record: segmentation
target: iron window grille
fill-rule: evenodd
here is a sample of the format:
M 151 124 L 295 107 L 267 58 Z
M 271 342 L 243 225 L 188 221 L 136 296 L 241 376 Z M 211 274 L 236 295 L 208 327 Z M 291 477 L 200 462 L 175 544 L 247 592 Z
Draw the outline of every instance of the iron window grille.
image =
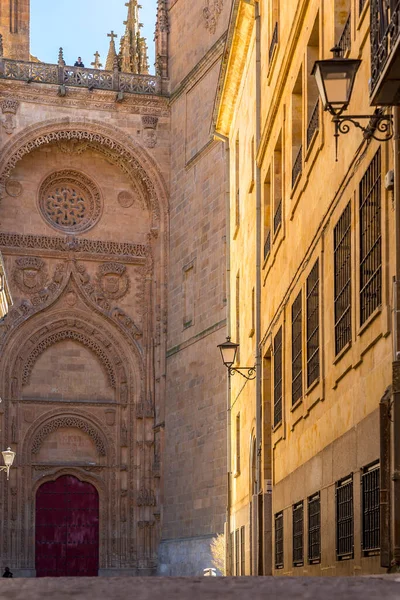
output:
M 319 98 L 318 98 L 314 107 L 311 113 L 307 129 L 307 148 L 309 147 L 314 136 L 314 133 L 319 130 Z
M 380 548 L 380 468 L 378 463 L 363 469 L 361 482 L 362 490 L 362 548 L 365 555 L 374 554 L 378 552 Z
M 351 259 L 351 205 L 349 201 L 334 229 L 334 302 L 335 324 L 335 348 L 336 356 L 351 340 L 351 274 L 352 270 Z
M 240 575 L 243 576 L 245 575 L 245 528 L 243 525 L 240 530 L 240 548 L 241 564 L 241 568 Z
M 319 378 L 320 374 L 320 354 L 319 331 L 319 306 L 320 302 L 319 298 L 320 294 L 319 260 L 317 260 L 307 279 L 306 285 L 307 301 L 307 321 L 306 325 L 307 343 L 307 387 Z
M 344 560 L 354 558 L 354 517 L 353 494 L 353 477 L 352 475 L 340 481 L 336 485 L 336 534 L 337 560 Z
M 283 520 L 283 512 L 275 514 L 275 569 L 282 569 L 284 566 L 284 550 L 283 527 L 284 527 Z
M 366 3 L 366 0 L 359 0 L 359 14 L 360 16 L 362 12 Z
M 298 150 L 297 154 L 294 160 L 292 171 L 292 187 L 294 187 L 299 176 L 301 175 L 303 167 L 303 146 L 301 145 Z
M 299 566 L 303 566 L 304 562 L 304 511 L 303 502 L 300 502 L 293 506 L 293 566 L 297 567 Z
M 311 564 L 318 564 L 321 560 L 321 513 L 320 494 L 319 492 L 308 498 L 308 562 Z
M 303 387 L 302 378 L 303 374 L 302 367 L 302 292 L 300 292 L 292 305 L 292 406 L 303 396 Z
M 271 250 L 271 233 L 269 230 L 265 240 L 264 247 L 264 260 L 267 258 Z
M 238 528 L 235 532 L 235 574 L 237 577 L 240 573 L 239 570 L 240 566 L 240 562 L 239 545 L 239 532 Z
M 283 374 L 282 355 L 282 328 L 281 326 L 274 339 L 274 426 L 277 426 L 282 420 L 282 391 L 283 385 L 282 378 Z
M 381 304 L 382 286 L 382 251 L 381 228 L 381 153 L 380 148 L 375 155 L 360 183 L 360 304 L 361 325 L 365 323 L 372 314 Z
M 278 42 L 278 22 L 276 22 L 274 28 L 269 49 L 269 63 L 271 63 L 274 53 L 275 47 L 277 46 Z

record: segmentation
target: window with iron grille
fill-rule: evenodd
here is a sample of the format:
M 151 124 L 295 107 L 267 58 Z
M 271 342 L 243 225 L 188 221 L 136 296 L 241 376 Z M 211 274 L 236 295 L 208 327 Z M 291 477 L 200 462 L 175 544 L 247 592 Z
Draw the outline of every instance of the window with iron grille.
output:
M 238 413 L 236 417 L 236 474 L 240 474 L 241 460 L 241 455 L 240 436 L 241 430 L 240 417 L 240 413 Z
M 282 420 L 282 375 L 283 371 L 282 366 L 282 328 L 281 326 L 274 339 L 274 426 L 277 426 Z
M 240 530 L 240 546 L 241 566 L 240 575 L 243 576 L 245 575 L 245 528 L 243 525 Z
M 302 365 L 302 292 L 300 292 L 292 306 L 292 405 L 302 397 L 303 393 L 302 374 L 303 376 Z
M 319 492 L 308 498 L 308 560 L 310 564 L 315 564 L 320 563 L 321 559 L 321 515 L 320 494 Z
M 306 282 L 307 304 L 307 317 L 306 330 L 307 338 L 307 386 L 310 386 L 313 382 L 319 378 L 320 372 L 320 360 L 319 337 L 319 287 L 320 283 L 319 274 L 319 260 L 317 260 L 308 277 Z
M 381 304 L 382 288 L 382 259 L 381 222 L 381 153 L 379 149 L 369 166 L 359 185 L 360 193 L 360 317 L 361 325 L 367 321 L 370 316 Z
M 337 556 L 338 560 L 344 560 L 354 557 L 354 518 L 353 495 L 353 477 L 352 475 L 340 481 L 336 485 L 336 530 Z
M 379 464 L 377 463 L 363 469 L 362 478 L 362 508 L 363 512 L 362 521 L 362 547 L 364 554 L 373 554 L 380 550 L 380 471 Z
M 282 569 L 284 565 L 284 551 L 283 528 L 283 512 L 275 514 L 275 569 Z
M 240 564 L 239 544 L 239 532 L 238 528 L 235 532 L 235 574 L 236 576 L 240 575 L 240 570 L 239 572 Z
M 335 348 L 336 356 L 351 340 L 351 274 L 352 270 L 351 259 L 351 204 L 349 202 L 339 219 L 337 224 L 334 229 L 334 302 L 335 324 Z
M 300 502 L 293 506 L 293 566 L 302 566 L 304 563 L 304 535 L 303 531 L 304 529 L 304 511 L 303 502 Z

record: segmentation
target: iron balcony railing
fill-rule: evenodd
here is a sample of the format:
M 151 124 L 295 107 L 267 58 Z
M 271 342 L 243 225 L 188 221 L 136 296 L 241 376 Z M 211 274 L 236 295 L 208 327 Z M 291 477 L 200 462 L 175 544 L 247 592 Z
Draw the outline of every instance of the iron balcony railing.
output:
M 300 174 L 301 176 L 303 163 L 302 164 L 303 159 L 302 154 L 303 150 L 303 146 L 301 145 L 295 158 L 292 170 L 292 186 L 293 188 Z
M 273 57 L 274 51 L 278 43 L 278 22 L 276 22 L 274 28 L 273 32 L 269 49 L 269 62 L 271 62 Z
M 337 45 L 340 47 L 342 56 L 345 56 L 347 52 L 350 52 L 351 46 L 351 13 L 349 13 L 348 17 L 345 24 Z
M 400 37 L 400 0 L 371 0 L 370 16 L 371 22 L 371 92 L 373 92 L 384 69 L 395 48 Z
M 271 233 L 272 232 L 268 231 L 265 241 L 264 248 L 264 260 L 267 258 L 271 250 Z
M 314 134 L 319 128 L 319 99 L 317 99 L 316 103 L 312 111 L 307 130 L 307 148 L 309 147 L 313 138 Z
M 85 88 L 91 90 L 96 89 L 135 94 L 161 95 L 161 79 L 155 76 L 124 73 L 117 70 L 113 71 L 74 67 L 62 65 L 21 61 L 0 57 L 0 79 L 24 81 L 28 83 L 40 83 Z

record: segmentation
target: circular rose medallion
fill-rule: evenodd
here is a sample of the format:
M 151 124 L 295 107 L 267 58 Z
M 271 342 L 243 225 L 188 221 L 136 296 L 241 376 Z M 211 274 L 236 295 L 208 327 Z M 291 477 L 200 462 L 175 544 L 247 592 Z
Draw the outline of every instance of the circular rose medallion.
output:
M 6 191 L 9 196 L 14 197 L 18 197 L 22 192 L 22 186 L 20 182 L 16 180 L 14 180 L 9 179 L 6 183 Z
M 39 209 L 46 222 L 54 228 L 65 233 L 80 233 L 86 231 L 94 226 L 100 218 L 102 211 L 102 201 L 100 192 L 95 183 L 85 175 L 77 171 L 69 170 L 62 170 L 51 174 L 41 184 L 39 192 Z
M 134 202 L 134 197 L 132 193 L 128 191 L 121 191 L 118 196 L 118 201 L 120 205 L 124 208 L 128 208 L 132 206 Z

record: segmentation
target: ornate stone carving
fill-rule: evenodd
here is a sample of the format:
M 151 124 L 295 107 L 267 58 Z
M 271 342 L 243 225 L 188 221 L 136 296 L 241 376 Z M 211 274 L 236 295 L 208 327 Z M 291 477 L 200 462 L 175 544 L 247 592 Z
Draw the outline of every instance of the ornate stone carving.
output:
M 123 208 L 127 208 L 131 207 L 134 203 L 135 199 L 133 195 L 130 191 L 121 191 L 118 195 L 118 202 Z
M 121 446 L 123 447 L 127 447 L 128 445 L 128 430 L 127 426 L 125 422 L 122 423 L 121 432 Z
M 0 105 L 3 115 L 3 127 L 7 134 L 11 135 L 16 127 L 16 121 L 15 116 L 17 112 L 19 105 L 19 101 L 15 99 L 11 98 L 7 98 L 2 100 Z
M 224 0 L 205 0 L 205 5 L 203 11 L 203 15 L 205 22 L 205 26 L 211 34 L 215 33 L 219 17 L 221 13 L 223 8 Z
M 34 419 L 34 409 L 32 408 L 24 408 L 23 410 L 23 414 L 25 422 L 28 423 L 32 423 Z
M 47 277 L 47 272 L 45 268 L 45 264 L 42 259 L 34 257 L 23 257 L 16 260 L 15 266 L 13 272 L 13 279 L 19 290 L 28 295 L 34 294 L 41 290 L 45 284 Z
M 46 222 L 54 228 L 67 233 L 81 233 L 90 229 L 98 222 L 102 211 L 102 201 L 99 189 L 91 179 L 82 173 L 72 170 L 61 170 L 49 175 L 40 186 L 38 199 L 40 211 Z
M 32 444 L 31 451 L 34 455 L 38 453 L 45 438 L 51 433 L 61 428 L 78 428 L 91 437 L 95 444 L 98 452 L 100 456 L 106 456 L 106 449 L 103 441 L 96 429 L 86 421 L 80 418 L 72 416 L 65 416 L 53 419 L 47 423 L 39 430 L 34 439 Z
M 126 268 L 123 264 L 112 262 L 114 263 L 105 263 L 99 267 L 97 275 L 97 284 L 107 299 L 117 300 L 125 296 L 129 289 L 130 281 L 126 272 Z
M 7 194 L 11 197 L 17 197 L 21 195 L 22 191 L 22 184 L 18 181 L 14 179 L 8 179 L 5 186 Z
M 106 424 L 109 426 L 114 426 L 115 424 L 115 417 L 116 411 L 113 409 L 109 409 L 105 410 L 105 416 Z
M 75 154 L 80 155 L 84 153 L 88 148 L 88 142 L 81 142 L 78 140 L 74 139 L 67 141 L 60 140 L 57 142 L 57 146 L 60 151 L 66 154 Z
M 154 416 L 154 407 L 153 403 L 149 397 L 146 401 L 142 400 L 136 404 L 136 416 L 138 419 L 149 418 L 153 418 Z
M 156 501 L 154 493 L 151 489 L 148 489 L 142 488 L 139 493 L 137 500 L 137 506 L 141 507 L 143 506 L 147 506 L 151 507 L 156 506 Z
M 131 243 L 94 240 L 85 239 L 83 238 L 59 237 L 36 235 L 25 235 L 13 233 L 0 233 L 0 246 L 9 250 L 16 249 L 36 249 L 49 251 L 55 254 L 56 256 L 61 255 L 66 251 L 71 251 L 91 256 L 103 255 L 110 256 L 120 256 L 127 260 L 134 258 L 145 258 L 147 254 L 147 247 L 143 244 L 131 244 Z
M 116 387 L 116 380 L 113 366 L 110 360 L 102 348 L 95 340 L 81 332 L 68 329 L 66 329 L 50 335 L 42 340 L 34 347 L 25 363 L 23 370 L 22 380 L 23 386 L 28 384 L 33 367 L 39 356 L 48 348 L 58 342 L 69 339 L 70 340 L 74 340 L 84 345 L 94 352 L 98 357 L 106 370 L 108 377 L 110 386 L 114 388 Z
M 156 129 L 158 124 L 158 117 L 153 115 L 143 115 L 142 118 L 142 124 L 144 129 Z

